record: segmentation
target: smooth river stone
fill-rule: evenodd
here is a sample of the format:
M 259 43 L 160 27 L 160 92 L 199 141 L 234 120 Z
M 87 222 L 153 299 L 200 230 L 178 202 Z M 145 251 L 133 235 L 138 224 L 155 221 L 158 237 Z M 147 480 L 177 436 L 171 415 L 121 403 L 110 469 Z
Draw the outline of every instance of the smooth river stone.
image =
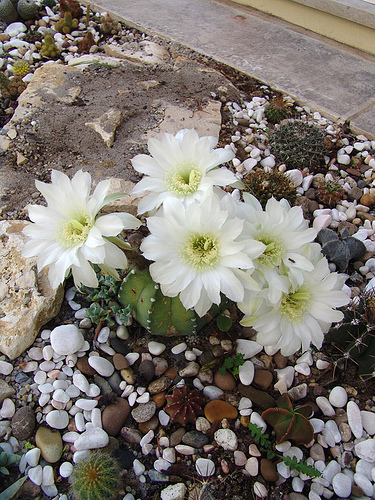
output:
M 91 427 L 79 436 L 78 439 L 74 442 L 74 446 L 77 451 L 101 448 L 105 447 L 109 441 L 109 437 L 107 433 L 103 429 L 96 427 Z
M 100 375 L 104 377 L 110 377 L 114 372 L 115 368 L 113 364 L 109 361 L 106 359 L 99 356 L 92 356 L 88 358 L 88 362 L 91 367 Z
M 207 420 L 211 423 L 225 419 L 223 418 L 230 419 L 236 419 L 238 415 L 238 411 L 234 406 L 227 402 L 220 400 L 214 400 L 207 403 L 204 409 L 204 413 Z
M 35 438 L 35 442 L 37 446 L 40 450 L 43 458 L 45 460 L 49 463 L 56 463 L 61 457 L 63 450 L 63 444 L 61 436 L 59 431 L 55 430 L 45 427 L 39 427 L 36 433 Z
M 46 417 L 46 421 L 49 426 L 55 429 L 63 429 L 67 427 L 69 423 L 69 414 L 64 410 L 53 410 L 47 414 Z
M 57 327 L 52 330 L 50 336 L 50 340 L 53 350 L 58 354 L 63 355 L 67 355 L 74 354 L 79 351 L 82 347 L 84 343 L 84 338 L 80 330 L 74 325 L 70 324 L 71 325 L 61 325 Z

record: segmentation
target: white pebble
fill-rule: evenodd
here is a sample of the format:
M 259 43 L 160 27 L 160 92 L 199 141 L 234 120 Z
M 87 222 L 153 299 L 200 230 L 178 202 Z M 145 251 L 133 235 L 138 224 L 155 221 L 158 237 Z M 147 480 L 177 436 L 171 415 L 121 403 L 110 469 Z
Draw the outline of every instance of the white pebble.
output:
M 352 487 L 352 481 L 350 477 L 345 474 L 342 473 L 338 473 L 333 477 L 332 482 L 332 486 L 335 493 L 339 498 L 347 498 L 350 496 Z
M 67 478 L 72 474 L 73 470 L 73 464 L 70 462 L 64 462 L 60 465 L 59 472 L 60 476 Z
M 358 439 L 362 437 L 363 431 L 363 426 L 362 421 L 361 412 L 357 404 L 353 401 L 349 401 L 347 405 L 347 409 L 348 423 L 354 435 Z
M 50 340 L 53 350 L 58 354 L 62 355 L 66 355 L 73 354 L 79 351 L 82 347 L 84 343 L 84 338 L 80 330 L 73 324 L 67 325 L 61 325 L 57 327 L 52 330 L 50 336 Z
M 35 467 L 38 465 L 40 456 L 41 455 L 41 451 L 39 448 L 35 447 L 26 452 L 25 457 L 25 458 L 27 462 L 31 467 Z
M 148 343 L 148 349 L 151 354 L 155 356 L 158 356 L 166 349 L 166 345 L 162 343 L 154 341 L 152 341 Z
M 82 433 L 74 443 L 76 450 L 86 450 L 106 447 L 109 441 L 109 437 L 107 433 L 101 428 L 92 426 L 87 429 L 84 433 Z
M 9 419 L 13 417 L 15 413 L 15 406 L 14 402 L 11 399 L 7 398 L 3 401 L 0 412 L 0 417 L 4 419 Z
M 335 386 L 331 391 L 328 398 L 331 405 L 338 408 L 342 408 L 346 405 L 348 398 L 347 392 L 346 391 L 343 387 L 339 386 Z
M 114 366 L 111 362 L 104 358 L 99 356 L 89 356 L 88 361 L 89 365 L 100 375 L 104 377 L 109 377 L 113 374 L 115 370 Z
M 323 396 L 320 396 L 316 398 L 316 402 L 319 407 L 324 415 L 327 416 L 332 417 L 330 416 L 335 416 L 335 411 L 331 404 L 327 398 Z
M 184 342 L 178 344 L 171 349 L 171 353 L 175 355 L 180 354 L 186 350 L 187 348 L 187 344 Z
M 35 484 L 39 486 L 41 485 L 42 481 L 42 476 L 43 472 L 41 464 L 36 466 L 29 469 L 28 474 L 29 479 Z
M 49 426 L 55 429 L 63 429 L 67 427 L 69 423 L 69 417 L 68 413 L 64 410 L 51 410 L 46 416 L 46 421 Z

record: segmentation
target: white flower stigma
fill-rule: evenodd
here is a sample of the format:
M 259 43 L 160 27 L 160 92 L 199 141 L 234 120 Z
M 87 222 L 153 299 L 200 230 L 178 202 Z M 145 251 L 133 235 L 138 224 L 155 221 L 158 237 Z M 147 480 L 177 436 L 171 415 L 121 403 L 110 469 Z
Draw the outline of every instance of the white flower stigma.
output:
M 83 242 L 86 241 L 92 225 L 90 218 L 88 214 L 82 211 L 83 212 L 77 212 L 70 217 L 72 218 L 65 220 L 61 220 L 58 226 L 58 230 L 56 234 L 56 239 L 58 243 L 65 247 L 71 247 Z
M 219 253 L 219 245 L 218 238 L 209 234 L 192 234 L 185 240 L 185 244 L 181 252 L 181 259 L 187 264 L 191 265 L 195 271 L 200 272 L 205 271 L 213 267 L 218 261 L 220 256 Z
M 179 196 L 184 196 L 189 195 L 195 192 L 198 188 L 201 181 L 202 175 L 200 171 L 195 165 L 190 163 L 187 163 L 182 165 L 177 165 L 175 169 L 166 174 L 166 184 L 169 190 L 175 194 Z
M 282 315 L 283 315 L 290 321 L 294 323 L 299 323 L 303 321 L 307 313 L 311 295 L 307 288 L 302 286 L 300 287 L 294 292 L 287 294 L 283 294 L 280 310 Z

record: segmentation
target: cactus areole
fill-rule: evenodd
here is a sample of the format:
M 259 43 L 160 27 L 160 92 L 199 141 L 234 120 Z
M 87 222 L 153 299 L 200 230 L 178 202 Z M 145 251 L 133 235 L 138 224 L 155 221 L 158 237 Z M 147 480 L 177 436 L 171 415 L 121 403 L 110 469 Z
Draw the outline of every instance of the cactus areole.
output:
M 147 269 L 141 270 L 136 268 L 132 268 L 124 279 L 119 292 L 119 300 L 122 305 L 130 305 L 133 311 L 133 315 L 140 324 L 152 334 L 164 336 L 180 336 L 194 334 L 215 317 L 219 312 L 225 308 L 227 302 L 224 298 L 219 306 L 214 305 L 206 315 L 201 318 L 192 309 L 186 310 L 178 297 L 167 297 L 163 295 L 158 284 L 153 281 Z

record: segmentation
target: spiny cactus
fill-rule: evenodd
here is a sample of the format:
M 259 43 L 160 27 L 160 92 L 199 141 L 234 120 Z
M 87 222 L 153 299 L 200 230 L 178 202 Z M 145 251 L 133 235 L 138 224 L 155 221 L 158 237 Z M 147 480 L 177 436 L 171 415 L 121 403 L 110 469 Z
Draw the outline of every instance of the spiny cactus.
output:
M 334 208 L 338 202 L 345 198 L 345 192 L 341 186 L 337 181 L 331 180 L 320 183 L 316 190 L 316 200 L 321 203 L 332 208 Z
M 53 38 L 50 34 L 46 34 L 44 41 L 41 48 L 40 53 L 43 57 L 51 59 L 55 59 L 59 58 L 60 55 L 60 51 L 56 46 L 54 42 Z
M 265 107 L 265 116 L 269 122 L 275 124 L 291 116 L 292 111 L 293 101 L 289 96 L 283 96 L 279 95 L 270 100 L 270 101 Z
M 93 35 L 90 31 L 88 31 L 84 38 L 78 43 L 78 52 L 80 53 L 87 54 L 90 52 L 90 48 L 94 45 L 95 45 L 95 41 Z
M 122 486 L 121 480 L 119 476 L 120 470 L 119 466 L 115 458 L 104 452 L 97 451 L 90 454 L 87 458 L 75 465 L 71 477 L 70 475 L 71 489 L 73 495 L 76 500 L 97 500 L 118 498 L 120 490 Z
M 310 122 L 293 119 L 287 119 L 277 125 L 271 135 L 269 146 L 271 151 L 279 162 L 286 164 L 287 168 L 303 168 L 308 167 L 312 169 L 316 168 L 324 163 L 324 157 L 327 151 L 324 134 L 318 126 Z
M 3 99 L 7 99 L 16 100 L 22 92 L 26 89 L 27 85 L 28 84 L 24 83 L 20 77 L 16 76 L 12 78 L 8 78 L 3 72 L 0 72 L 0 89 L 1 95 Z
M 16 77 L 17 76 L 21 78 L 23 77 L 31 71 L 30 68 L 29 64 L 25 61 L 16 61 L 13 66 L 13 70 Z
M 124 306 L 130 306 L 137 321 L 152 334 L 161 335 L 173 336 L 194 334 L 215 316 L 225 307 L 225 301 L 219 306 L 214 305 L 206 315 L 200 319 L 193 310 L 186 310 L 178 297 L 171 298 L 163 295 L 158 284 L 153 281 L 147 269 L 141 270 L 133 268 L 124 279 L 119 295 L 119 301 Z
M 119 30 L 119 23 L 111 18 L 110 14 L 106 12 L 106 15 L 102 15 L 100 18 L 100 23 L 99 28 L 101 33 L 105 35 L 116 34 Z
M 17 12 L 11 1 L 12 0 L 0 0 L 0 21 L 7 23 L 5 24 L 9 24 L 17 20 L 18 16 Z
M 344 319 L 331 328 L 325 337 L 326 340 L 341 345 L 340 350 L 342 353 L 337 363 L 348 360 L 352 360 L 358 366 L 358 374 L 365 380 L 375 376 L 375 292 L 373 288 L 372 290 L 362 292 L 344 312 Z
M 163 408 L 170 416 L 171 421 L 180 423 L 184 427 L 188 422 L 195 423 L 197 416 L 204 415 L 203 406 L 205 402 L 204 398 L 199 395 L 199 391 L 196 389 L 191 389 L 185 385 L 181 388 L 177 387 L 173 388 L 173 394 L 165 396 L 168 404 Z
M 36 14 L 38 9 L 36 4 L 35 4 L 34 0 L 18 0 L 17 7 L 17 11 L 22 20 L 29 20 L 34 18 Z
M 62 17 L 56 22 L 55 27 L 56 31 L 57 31 L 63 34 L 69 34 L 78 27 L 78 20 L 72 18 L 72 14 L 70 11 L 66 11 Z
M 277 170 L 273 170 L 268 173 L 261 169 L 250 173 L 244 180 L 245 189 L 244 190 L 255 196 L 264 208 L 268 200 L 273 196 L 276 200 L 280 200 L 283 198 L 287 199 L 292 206 L 295 204 L 297 196 L 297 192 L 295 184 L 291 181 L 287 175 Z
M 71 12 L 73 18 L 75 18 L 79 19 L 83 14 L 83 10 L 80 5 L 78 1 L 74 0 L 60 0 L 60 2 L 59 9 L 61 13 L 64 13 L 68 11 Z

